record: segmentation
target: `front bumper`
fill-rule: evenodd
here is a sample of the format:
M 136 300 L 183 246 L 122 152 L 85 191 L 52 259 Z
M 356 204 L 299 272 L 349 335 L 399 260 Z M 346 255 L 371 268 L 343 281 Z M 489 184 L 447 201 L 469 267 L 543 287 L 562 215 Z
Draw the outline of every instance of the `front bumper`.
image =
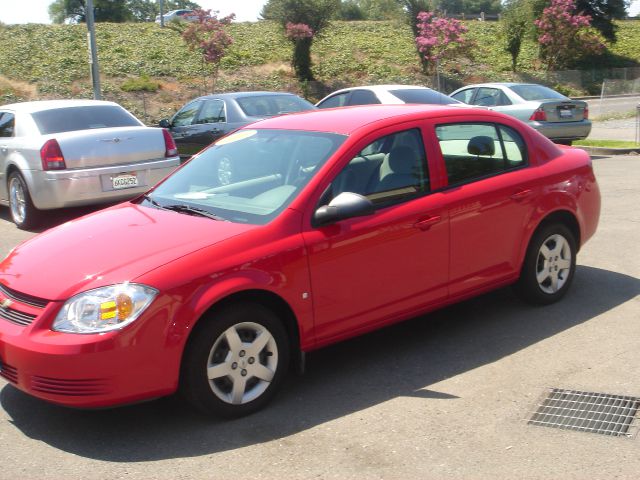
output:
M 52 209 L 122 201 L 132 198 L 148 190 L 178 167 L 181 160 L 176 156 L 167 159 L 142 163 L 93 168 L 71 170 L 49 171 L 32 170 L 24 173 L 28 184 L 30 194 L 34 204 L 39 209 Z M 113 189 L 112 178 L 122 174 L 133 174 L 134 172 L 138 180 L 138 185 L 131 188 Z
M 136 402 L 170 394 L 177 389 L 179 369 L 179 353 L 177 348 L 167 345 L 166 336 L 167 316 L 165 310 L 153 305 L 137 321 L 120 331 L 86 335 L 55 332 L 49 328 L 63 302 L 48 302 L 44 307 L 30 305 L 11 299 L 11 304 L 0 308 L 0 376 L 19 389 L 33 396 L 58 404 L 75 407 L 90 408 L 106 407 Z M 0 297 L 7 297 L 0 290 Z

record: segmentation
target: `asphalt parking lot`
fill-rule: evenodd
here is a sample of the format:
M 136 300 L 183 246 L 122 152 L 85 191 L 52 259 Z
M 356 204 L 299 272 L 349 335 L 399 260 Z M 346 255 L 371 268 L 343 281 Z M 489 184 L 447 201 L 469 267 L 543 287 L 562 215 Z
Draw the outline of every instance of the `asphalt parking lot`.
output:
M 615 437 L 527 425 L 527 420 L 546 389 L 553 387 L 640 397 L 640 163 L 640 156 L 595 157 L 594 164 L 604 199 L 598 234 L 580 251 L 575 281 L 567 297 L 558 304 L 538 309 L 521 303 L 507 288 L 412 321 L 310 354 L 306 376 L 293 378 L 269 408 L 248 418 L 231 421 L 211 420 L 198 415 L 171 398 L 114 410 L 78 411 L 51 405 L 26 396 L 0 379 L 0 479 L 186 479 L 326 479 L 534 479 L 637 478 L 640 467 L 640 438 Z M 0 257 L 34 233 L 18 231 L 8 220 L 8 209 L 0 206 Z M 86 210 L 52 214 L 48 227 L 75 217 Z M 55 274 L 42 265 L 42 273 L 55 281 Z

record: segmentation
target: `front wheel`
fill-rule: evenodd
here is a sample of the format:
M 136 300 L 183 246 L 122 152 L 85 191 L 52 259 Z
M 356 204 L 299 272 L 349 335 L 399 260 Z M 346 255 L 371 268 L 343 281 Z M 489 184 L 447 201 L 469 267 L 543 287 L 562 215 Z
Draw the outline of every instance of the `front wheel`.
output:
M 20 173 L 14 171 L 9 176 L 8 181 L 9 205 L 12 219 L 18 228 L 23 229 L 29 229 L 37 226 L 41 219 L 39 210 L 34 206 L 30 196 L 26 182 Z
M 268 403 L 277 391 L 288 369 L 289 357 L 289 346 L 287 334 L 281 322 L 273 312 L 262 306 L 250 304 L 229 306 L 217 314 L 201 320 L 204 324 L 194 332 L 183 359 L 181 378 L 181 392 L 190 403 L 205 413 L 223 417 L 237 417 L 255 412 Z
M 518 292 L 527 302 L 544 305 L 558 301 L 565 295 L 569 288 L 575 272 L 577 247 L 575 237 L 568 228 L 561 224 L 553 224 L 539 229 L 532 238 L 524 262 L 520 278 L 516 286 Z

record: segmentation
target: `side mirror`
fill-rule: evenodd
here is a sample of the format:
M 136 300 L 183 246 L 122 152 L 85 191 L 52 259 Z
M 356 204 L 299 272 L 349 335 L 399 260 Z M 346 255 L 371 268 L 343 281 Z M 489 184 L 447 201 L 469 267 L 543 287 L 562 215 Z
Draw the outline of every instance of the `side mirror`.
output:
M 159 127 L 164 128 L 171 128 L 171 124 L 169 120 L 167 119 L 161 119 L 159 123 Z
M 315 224 L 319 226 L 325 225 L 349 218 L 370 215 L 375 212 L 375 208 L 372 202 L 364 196 L 350 192 L 343 192 L 337 196 L 327 205 L 320 207 L 315 211 L 313 219 Z

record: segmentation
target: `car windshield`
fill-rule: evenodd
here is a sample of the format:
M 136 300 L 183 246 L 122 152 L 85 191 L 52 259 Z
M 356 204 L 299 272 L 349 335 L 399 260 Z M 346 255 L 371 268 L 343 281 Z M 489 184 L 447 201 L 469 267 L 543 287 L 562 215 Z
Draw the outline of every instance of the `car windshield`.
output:
M 284 130 L 267 130 L 243 129 L 222 139 L 195 157 L 161 184 L 141 204 L 175 210 L 188 214 L 203 214 L 238 223 L 264 224 L 269 222 L 288 206 L 310 179 L 344 141 L 346 137 L 338 134 Z
M 455 104 L 460 102 L 448 96 L 434 90 L 428 89 L 396 89 L 389 92 L 404 102 L 410 104 Z
M 257 96 L 250 96 L 237 98 L 236 101 L 240 107 L 247 116 L 260 117 L 269 117 L 289 113 L 310 110 L 315 108 L 311 103 L 301 98 L 294 95 L 261 95 Z
M 522 98 L 527 101 L 543 100 L 548 99 L 568 99 L 565 96 L 545 86 L 533 84 L 528 84 L 526 85 L 514 85 L 510 86 L 511 90 L 513 91 Z
M 32 117 L 42 135 L 90 129 L 117 127 L 143 126 L 138 120 L 121 107 L 113 105 L 96 105 L 92 106 L 72 107 L 45 110 L 32 113 Z

